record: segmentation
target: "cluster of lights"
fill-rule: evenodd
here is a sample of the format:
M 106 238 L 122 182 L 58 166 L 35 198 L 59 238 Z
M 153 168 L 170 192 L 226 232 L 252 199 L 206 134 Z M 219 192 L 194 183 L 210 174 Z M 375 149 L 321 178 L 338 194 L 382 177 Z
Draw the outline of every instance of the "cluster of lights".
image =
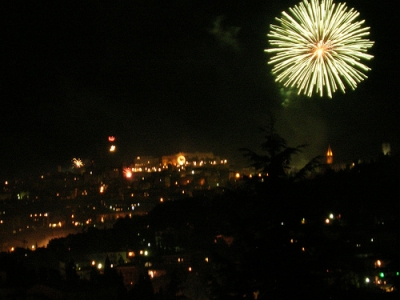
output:
M 396 277 L 400 276 L 400 272 L 399 271 L 386 273 L 383 269 L 385 265 L 383 261 L 378 259 L 374 263 L 374 267 L 380 270 L 373 276 L 373 280 L 368 277 L 365 278 L 365 283 L 368 284 L 373 283 L 378 286 L 382 290 L 386 292 L 392 292 L 395 290 L 394 289 L 393 285 L 389 283 L 387 277 L 396 276 Z
M 92 267 L 96 267 L 98 270 L 102 270 L 104 267 L 102 263 L 98 263 L 94 260 L 93 259 L 91 263 Z M 115 266 L 112 264 L 109 266 L 112 268 Z
M 42 213 L 44 214 L 40 213 L 36 213 L 34 214 L 30 214 L 30 216 L 31 218 L 36 217 L 48 217 L 48 213 Z
M 341 214 L 336 215 L 336 216 L 332 213 L 330 213 L 328 217 L 325 220 L 325 224 L 332 224 L 330 223 L 336 219 L 339 220 L 341 219 Z
M 49 224 L 49 228 L 61 228 L 62 227 L 62 223 L 60 222 L 56 223 L 51 223 Z

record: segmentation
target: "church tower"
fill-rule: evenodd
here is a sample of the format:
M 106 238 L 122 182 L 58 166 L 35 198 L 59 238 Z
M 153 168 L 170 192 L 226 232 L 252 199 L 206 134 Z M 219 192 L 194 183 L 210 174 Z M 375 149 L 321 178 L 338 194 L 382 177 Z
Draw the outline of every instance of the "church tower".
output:
M 329 144 L 328 149 L 326 153 L 326 164 L 330 165 L 331 164 L 333 163 L 333 153 L 330 146 Z

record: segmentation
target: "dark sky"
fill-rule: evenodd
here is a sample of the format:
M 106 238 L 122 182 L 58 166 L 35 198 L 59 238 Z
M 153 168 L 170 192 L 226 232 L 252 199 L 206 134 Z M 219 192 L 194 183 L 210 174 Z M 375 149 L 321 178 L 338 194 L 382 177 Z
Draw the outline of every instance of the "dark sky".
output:
M 380 154 L 382 142 L 391 142 L 393 152 L 398 153 L 400 145 L 399 118 L 399 28 L 395 7 L 387 1 L 346 0 L 348 7 L 354 7 L 371 28 L 371 39 L 376 42 L 370 52 L 376 57 L 367 64 L 373 69 L 355 91 L 337 92 L 332 99 L 319 97 L 307 98 L 282 92 L 271 74 L 271 66 L 267 65 L 268 56 L 263 50 L 268 47 L 267 36 L 269 25 L 282 12 L 299 1 L 263 0 L 198 0 L 44 1 L 35 0 L 19 5 L 11 1 L 1 6 L 1 69 L 0 94 L 2 103 L 1 112 L 1 175 L 39 168 L 55 170 L 57 165 L 68 165 L 73 157 L 85 159 L 101 157 L 106 150 L 107 135 L 115 135 L 119 144 L 119 155 L 128 161 L 139 155 L 167 155 L 182 151 L 208 151 L 235 162 L 241 159 L 240 147 L 258 148 L 263 139 L 257 128 L 267 125 L 269 115 L 273 114 L 279 131 L 291 146 L 306 143 L 310 145 L 298 160 L 302 161 L 325 152 L 330 143 L 337 162 Z

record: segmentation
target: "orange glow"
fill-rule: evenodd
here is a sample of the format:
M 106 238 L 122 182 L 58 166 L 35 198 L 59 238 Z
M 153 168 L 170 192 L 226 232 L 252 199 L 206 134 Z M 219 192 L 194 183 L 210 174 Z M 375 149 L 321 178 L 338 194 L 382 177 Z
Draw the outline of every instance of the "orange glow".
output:
M 115 136 L 109 136 L 108 139 L 109 142 L 114 142 L 115 140 Z

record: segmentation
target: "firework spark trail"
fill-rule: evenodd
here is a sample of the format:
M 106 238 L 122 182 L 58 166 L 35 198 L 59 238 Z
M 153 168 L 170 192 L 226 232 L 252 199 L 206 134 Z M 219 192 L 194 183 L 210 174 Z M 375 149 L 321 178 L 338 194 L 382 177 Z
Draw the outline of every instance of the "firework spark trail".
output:
M 314 91 L 320 95 L 324 96 L 324 87 L 329 97 L 339 88 L 344 94 L 346 83 L 354 90 L 360 82 L 368 77 L 362 72 L 370 71 L 369 67 L 360 62 L 361 59 L 370 60 L 373 56 L 366 52 L 375 43 L 367 39 L 369 27 L 362 27 L 365 21 L 355 21 L 359 14 L 356 10 L 347 8 L 345 3 L 334 4 L 332 0 L 305 0 L 292 8 L 288 8 L 290 13 L 282 12 L 282 18 L 275 18 L 281 25 L 271 25 L 271 29 L 268 35 L 271 48 L 264 51 L 274 54 L 270 59 L 269 64 L 274 65 L 272 72 L 276 75 L 276 81 L 283 82 L 285 86 L 296 87 L 299 92 L 311 97 Z

